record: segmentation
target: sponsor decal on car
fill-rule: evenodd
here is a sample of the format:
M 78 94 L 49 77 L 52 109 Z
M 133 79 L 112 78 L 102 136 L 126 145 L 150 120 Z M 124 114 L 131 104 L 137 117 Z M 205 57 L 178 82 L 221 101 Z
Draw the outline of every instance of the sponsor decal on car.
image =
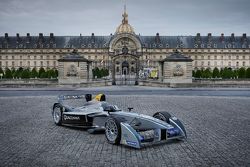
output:
M 70 116 L 64 115 L 64 120 L 80 120 L 80 117 L 78 116 Z
M 137 144 L 137 142 L 130 141 L 126 140 L 126 143 L 129 145 L 136 146 Z

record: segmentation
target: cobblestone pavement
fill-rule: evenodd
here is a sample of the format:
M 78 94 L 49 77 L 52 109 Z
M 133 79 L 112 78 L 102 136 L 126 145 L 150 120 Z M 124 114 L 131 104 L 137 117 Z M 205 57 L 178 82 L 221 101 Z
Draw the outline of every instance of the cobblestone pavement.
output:
M 151 115 L 156 112 L 166 110 L 179 118 L 184 124 L 186 128 L 188 136 L 187 141 L 181 142 L 170 142 L 158 145 L 150 146 L 139 150 L 120 145 L 118 146 L 107 144 L 104 134 L 92 135 L 88 134 L 85 130 L 60 126 L 57 126 L 53 123 L 50 109 L 56 98 L 55 96 L 29 97 L 0 97 L 0 166 L 98 166 L 182 166 L 250 166 L 250 98 L 238 97 L 210 97 L 178 96 L 148 96 L 142 95 L 127 96 L 129 95 L 119 96 L 113 95 L 107 97 L 109 101 L 117 105 L 121 108 L 125 109 L 129 106 L 133 106 L 135 111 Z

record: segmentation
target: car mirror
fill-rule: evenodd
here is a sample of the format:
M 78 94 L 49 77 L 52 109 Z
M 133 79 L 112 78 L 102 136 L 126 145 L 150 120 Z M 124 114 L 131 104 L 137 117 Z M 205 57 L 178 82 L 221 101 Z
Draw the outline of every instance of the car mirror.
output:
M 129 112 L 134 108 L 132 107 L 128 107 Z

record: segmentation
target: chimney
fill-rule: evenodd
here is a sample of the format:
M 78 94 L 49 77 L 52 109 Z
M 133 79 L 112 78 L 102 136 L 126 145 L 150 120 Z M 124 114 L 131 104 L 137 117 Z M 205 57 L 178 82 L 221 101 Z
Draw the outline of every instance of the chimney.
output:
M 27 37 L 30 37 L 30 33 L 27 33 Z
M 213 35 L 210 33 L 208 33 L 208 36 L 211 37 Z
M 246 38 L 246 33 L 243 33 L 243 38 Z
M 233 34 L 232 32 L 231 37 L 234 38 L 234 33 Z
M 159 33 L 156 33 L 156 36 L 159 36 Z
M 39 33 L 39 37 L 43 37 L 43 33 Z
M 8 33 L 5 33 L 5 38 L 8 38 Z
M 50 33 L 50 38 L 53 38 L 54 36 L 54 34 L 52 33 Z
M 197 35 L 199 38 L 200 34 L 201 33 L 197 33 L 196 37 Z
M 223 42 L 224 40 L 224 33 L 222 33 L 220 37 L 220 42 Z
M 94 33 L 90 34 L 93 36 L 94 36 Z
M 16 37 L 19 38 L 20 37 L 18 32 L 17 34 L 16 32 Z

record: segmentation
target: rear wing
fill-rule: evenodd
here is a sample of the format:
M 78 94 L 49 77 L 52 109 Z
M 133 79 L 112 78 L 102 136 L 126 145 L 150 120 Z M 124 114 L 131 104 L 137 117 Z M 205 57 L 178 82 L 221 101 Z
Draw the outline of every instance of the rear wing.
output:
M 87 102 L 92 100 L 92 95 L 90 94 L 87 94 L 83 95 L 59 95 L 58 98 L 58 102 L 61 103 L 65 100 L 74 99 L 86 99 Z

